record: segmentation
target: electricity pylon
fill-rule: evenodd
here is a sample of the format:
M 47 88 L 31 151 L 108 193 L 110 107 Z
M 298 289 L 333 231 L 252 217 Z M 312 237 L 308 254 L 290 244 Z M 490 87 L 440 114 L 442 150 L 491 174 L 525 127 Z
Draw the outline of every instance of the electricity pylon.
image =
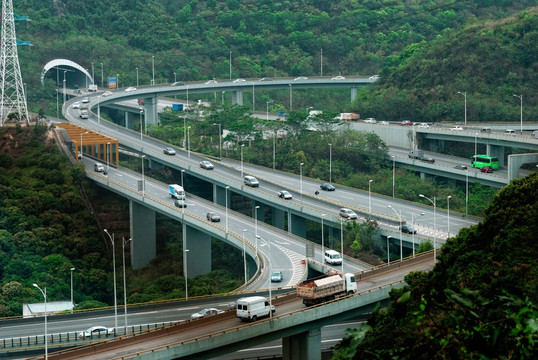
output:
M 15 18 L 13 8 L 12 0 L 2 0 L 2 9 L 1 18 L 2 24 L 0 42 L 0 120 L 0 127 L 7 121 L 10 114 L 14 113 L 17 121 L 24 121 L 29 122 L 24 85 L 22 79 L 18 57 L 17 47 L 18 43 L 15 31 Z M 21 18 L 17 17 L 17 20 L 23 19 L 28 20 L 27 18 Z

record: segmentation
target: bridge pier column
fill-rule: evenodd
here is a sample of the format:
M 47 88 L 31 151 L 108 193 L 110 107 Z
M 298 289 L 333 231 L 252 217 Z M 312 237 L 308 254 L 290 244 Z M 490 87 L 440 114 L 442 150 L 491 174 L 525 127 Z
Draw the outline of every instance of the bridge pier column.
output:
M 235 91 L 232 91 L 232 105 L 243 105 L 243 92 L 239 90 Z
M 283 360 L 321 360 L 321 331 L 319 327 L 305 332 L 283 338 L 282 342 Z
M 157 161 L 153 160 L 150 158 L 148 159 L 149 165 L 147 166 L 151 169 L 161 169 L 165 167 L 163 164 Z
M 141 204 L 131 201 L 129 202 L 130 220 L 130 231 L 132 240 L 131 263 L 134 270 L 147 266 L 156 255 L 156 237 L 155 212 Z
M 222 206 L 226 206 L 226 195 L 228 198 L 228 205 L 230 208 L 231 200 L 231 192 L 229 188 L 226 192 L 226 188 L 218 185 L 214 183 L 213 186 L 213 202 L 217 203 L 217 204 Z
M 354 87 L 352 88 L 351 89 L 351 102 L 353 102 L 357 96 L 357 89 L 358 88 Z
M 144 98 L 144 120 L 143 118 L 144 124 L 148 124 L 157 125 L 158 123 L 157 104 L 157 100 L 156 96 L 155 96 L 148 98 Z
M 285 211 L 274 207 L 272 207 L 272 225 L 280 229 L 284 230 L 285 226 Z
M 290 232 L 295 235 L 304 238 L 306 238 L 306 219 L 300 216 L 296 215 L 291 212 L 288 212 L 288 226 L 289 232 Z
M 130 121 L 130 119 L 132 116 L 130 112 L 126 111 L 124 113 L 124 126 L 127 128 L 132 129 L 133 123 L 132 125 L 132 121 Z
M 189 250 L 186 255 L 187 273 L 188 278 L 193 278 L 199 275 L 205 274 L 211 271 L 211 236 L 183 223 L 183 250 Z
M 253 219 L 257 219 L 258 223 L 264 223 L 265 221 L 265 206 L 262 202 L 253 201 L 252 204 L 252 215 Z M 258 210 L 255 206 L 259 206 Z
M 499 146 L 487 144 L 486 148 L 487 154 L 488 155 L 497 157 L 499 161 L 499 166 L 504 168 L 505 164 L 505 159 L 504 161 L 505 155 L 505 150 L 504 146 Z

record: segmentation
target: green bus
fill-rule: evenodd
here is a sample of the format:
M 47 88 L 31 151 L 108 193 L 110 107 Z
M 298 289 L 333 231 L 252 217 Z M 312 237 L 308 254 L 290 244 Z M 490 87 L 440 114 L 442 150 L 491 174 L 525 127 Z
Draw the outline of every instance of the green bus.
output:
M 472 159 L 471 164 L 472 166 L 477 168 L 480 169 L 485 166 L 490 166 L 493 170 L 499 169 L 499 161 L 497 157 L 495 157 L 487 155 L 474 155 L 474 156 L 470 158 Z

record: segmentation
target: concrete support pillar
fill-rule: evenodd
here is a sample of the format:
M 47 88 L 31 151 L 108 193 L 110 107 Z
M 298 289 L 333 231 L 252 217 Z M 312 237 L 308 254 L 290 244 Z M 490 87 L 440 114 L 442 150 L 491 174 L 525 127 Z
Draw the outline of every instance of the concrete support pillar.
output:
M 486 148 L 487 154 L 488 155 L 497 157 L 499 161 L 499 166 L 504 168 L 505 164 L 505 159 L 504 161 L 505 155 L 505 150 L 504 146 L 499 146 L 487 144 Z
M 538 153 L 530 153 L 528 154 L 517 154 L 508 156 L 508 182 L 518 177 L 521 165 L 529 163 L 538 163 Z
M 255 201 L 253 201 L 252 204 L 252 218 L 255 219 L 257 218 L 258 224 L 266 222 L 265 221 L 265 207 L 263 203 Z M 259 206 L 258 210 L 255 206 Z
M 420 172 L 420 179 L 422 179 L 422 180 L 426 178 L 426 174 L 424 172 Z
M 321 360 L 321 331 L 319 327 L 302 333 L 282 338 L 282 342 L 283 360 Z
M 156 237 L 155 212 L 141 204 L 138 203 L 131 200 L 129 204 L 130 216 L 130 230 L 132 241 L 131 260 L 132 268 L 136 270 L 147 266 L 156 255 Z
M 280 229 L 285 230 L 285 211 L 274 207 L 272 207 L 272 225 Z
M 243 92 L 240 90 L 236 90 L 238 91 L 232 91 L 232 105 L 243 105 Z
M 231 192 L 229 188 L 226 192 L 226 188 L 218 185 L 214 183 L 213 186 L 213 202 L 217 203 L 217 204 L 222 206 L 226 206 L 226 195 L 227 193 L 228 201 L 228 206 L 230 209 L 231 199 Z
M 296 215 L 290 212 L 288 214 L 288 224 L 289 232 L 290 232 L 295 235 L 304 238 L 306 238 L 306 220 L 304 217 Z
M 165 167 L 163 164 L 157 161 L 153 160 L 150 157 L 148 161 L 149 163 L 148 167 L 151 169 L 161 169 Z
M 184 245 L 183 250 L 189 249 L 186 255 L 187 263 L 187 278 L 193 278 L 199 275 L 205 274 L 211 271 L 211 237 L 207 234 L 187 225 L 184 222 L 183 227 L 183 239 Z
M 353 87 L 352 89 L 351 87 L 351 101 L 352 103 L 355 99 L 357 95 L 357 88 Z
M 145 125 L 147 121 L 147 124 L 157 125 L 158 120 L 157 107 L 157 100 L 156 96 L 155 96 L 148 98 L 144 98 L 144 112 L 143 116 L 144 116 L 143 122 L 144 120 L 144 125 Z

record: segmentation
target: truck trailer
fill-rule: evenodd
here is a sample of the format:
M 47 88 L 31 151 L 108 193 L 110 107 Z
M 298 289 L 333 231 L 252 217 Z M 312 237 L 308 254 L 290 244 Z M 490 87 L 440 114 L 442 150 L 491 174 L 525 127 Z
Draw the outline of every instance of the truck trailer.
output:
M 303 299 L 303 304 L 307 306 L 318 304 L 335 299 L 336 298 L 354 293 L 357 291 L 357 284 L 355 280 L 354 274 L 350 273 L 341 274 L 329 273 L 327 275 L 303 281 L 297 287 L 297 295 Z
M 182 186 L 175 184 L 170 184 L 169 187 L 169 194 L 172 198 L 180 200 L 185 200 L 186 196 L 186 194 Z
M 435 160 L 431 157 L 425 155 L 423 150 L 411 150 L 408 155 L 408 157 L 414 159 L 418 159 L 418 160 L 430 163 L 435 163 Z

